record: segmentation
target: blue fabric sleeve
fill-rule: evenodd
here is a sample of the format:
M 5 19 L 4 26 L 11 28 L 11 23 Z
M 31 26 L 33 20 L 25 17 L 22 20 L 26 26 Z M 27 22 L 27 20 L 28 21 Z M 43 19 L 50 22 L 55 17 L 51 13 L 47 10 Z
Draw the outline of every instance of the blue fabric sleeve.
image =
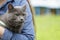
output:
M 23 27 L 22 32 L 21 34 L 14 34 L 10 31 L 6 29 L 2 37 L 2 40 L 34 40 L 34 28 L 32 20 L 32 15 L 28 4 L 26 0 L 21 0 L 20 3 L 20 5 L 26 4 L 27 8 L 26 9 L 28 16 L 27 14 L 27 18 Z

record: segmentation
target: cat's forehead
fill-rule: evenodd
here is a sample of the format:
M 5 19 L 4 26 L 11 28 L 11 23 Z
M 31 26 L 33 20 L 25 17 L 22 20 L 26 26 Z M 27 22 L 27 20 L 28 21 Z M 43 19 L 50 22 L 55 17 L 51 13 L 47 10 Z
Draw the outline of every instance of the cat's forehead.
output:
M 22 8 L 22 6 L 14 6 L 14 8 Z
M 21 11 L 22 13 L 22 7 L 20 6 L 16 6 L 13 8 L 17 11 Z

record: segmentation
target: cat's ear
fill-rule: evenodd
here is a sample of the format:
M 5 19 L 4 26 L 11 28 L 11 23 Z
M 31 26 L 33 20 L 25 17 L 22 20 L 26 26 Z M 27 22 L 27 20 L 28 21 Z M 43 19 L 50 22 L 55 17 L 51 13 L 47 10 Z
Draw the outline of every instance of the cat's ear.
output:
M 10 10 L 14 9 L 13 5 L 11 4 L 12 3 L 8 4 L 8 10 Z
M 23 5 L 22 9 L 24 13 L 26 10 L 26 5 Z

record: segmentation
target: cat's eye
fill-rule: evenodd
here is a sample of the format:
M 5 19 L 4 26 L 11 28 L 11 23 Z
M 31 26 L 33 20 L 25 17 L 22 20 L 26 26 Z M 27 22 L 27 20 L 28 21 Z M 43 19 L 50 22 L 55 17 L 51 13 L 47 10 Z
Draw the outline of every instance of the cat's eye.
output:
M 19 14 L 14 14 L 17 16 L 19 16 Z
M 25 14 L 21 14 L 24 16 L 25 16 Z

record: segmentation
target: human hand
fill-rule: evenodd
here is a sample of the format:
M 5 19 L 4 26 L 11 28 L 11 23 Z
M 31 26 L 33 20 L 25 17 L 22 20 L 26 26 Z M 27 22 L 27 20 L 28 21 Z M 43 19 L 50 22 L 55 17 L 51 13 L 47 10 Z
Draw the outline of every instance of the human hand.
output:
M 0 37 L 2 37 L 3 33 L 4 35 L 5 28 L 1 26 L 0 27 Z

